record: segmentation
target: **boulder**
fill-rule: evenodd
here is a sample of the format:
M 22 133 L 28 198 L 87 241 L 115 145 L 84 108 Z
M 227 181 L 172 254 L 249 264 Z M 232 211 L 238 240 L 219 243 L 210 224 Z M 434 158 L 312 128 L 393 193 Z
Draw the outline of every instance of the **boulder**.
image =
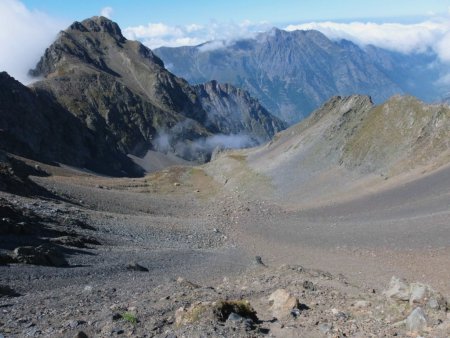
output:
M 299 302 L 297 298 L 284 289 L 278 289 L 269 296 L 269 301 L 271 305 L 271 309 L 272 315 L 278 319 L 288 318 L 291 314 L 292 310 L 298 308 Z

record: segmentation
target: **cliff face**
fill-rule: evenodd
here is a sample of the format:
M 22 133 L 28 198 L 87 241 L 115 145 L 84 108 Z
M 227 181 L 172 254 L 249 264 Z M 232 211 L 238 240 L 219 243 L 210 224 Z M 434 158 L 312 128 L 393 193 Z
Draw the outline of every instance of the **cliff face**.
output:
M 210 126 L 225 134 L 243 134 L 250 135 L 254 142 L 256 144 L 270 140 L 276 133 L 286 128 L 285 123 L 270 114 L 256 99 L 252 98 L 248 92 L 228 84 L 220 84 L 215 81 L 211 81 L 194 87 L 199 97 L 201 103 L 207 114 L 206 125 Z

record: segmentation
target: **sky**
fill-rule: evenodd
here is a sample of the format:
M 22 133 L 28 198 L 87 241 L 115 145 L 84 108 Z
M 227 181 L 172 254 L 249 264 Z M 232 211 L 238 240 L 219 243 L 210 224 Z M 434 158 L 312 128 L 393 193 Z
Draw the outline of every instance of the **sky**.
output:
M 5 70 L 25 84 L 31 80 L 26 75 L 28 69 L 32 68 L 60 30 L 64 29 L 74 21 L 79 21 L 95 15 L 103 15 L 117 22 L 127 38 L 139 40 L 149 47 L 195 45 L 212 40 L 230 41 L 241 38 L 251 37 L 259 32 L 267 30 L 274 26 L 285 30 L 306 29 L 318 29 L 332 39 L 346 38 L 362 45 L 369 44 L 406 53 L 420 52 L 429 49 L 434 50 L 443 61 L 450 62 L 450 0 L 273 0 L 127 0 L 97 0 L 93 1 L 69 0 L 0 0 L 0 70 Z M 223 43 L 217 46 L 227 45 Z

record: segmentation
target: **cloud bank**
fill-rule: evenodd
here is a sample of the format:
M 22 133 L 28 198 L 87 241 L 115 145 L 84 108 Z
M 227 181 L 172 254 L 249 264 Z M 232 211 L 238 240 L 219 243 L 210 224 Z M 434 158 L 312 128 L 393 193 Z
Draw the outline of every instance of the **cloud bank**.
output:
M 34 68 L 40 57 L 44 52 L 46 47 L 51 44 L 60 30 L 67 26 L 67 23 L 53 18 L 39 11 L 31 11 L 18 0 L 0 0 L 0 43 L 2 50 L 0 54 L 0 71 L 6 71 L 12 76 L 23 83 L 28 84 L 31 80 L 27 74 L 29 69 Z
M 428 50 L 434 51 L 443 62 L 450 62 L 450 15 L 447 17 L 434 17 L 419 23 L 410 24 L 390 23 L 383 23 L 379 24 L 375 23 L 354 22 L 348 23 L 324 22 L 314 22 L 296 25 L 289 25 L 285 29 L 289 31 L 298 30 L 308 30 L 312 29 L 320 31 L 328 37 L 332 39 L 346 39 L 354 42 L 360 45 L 374 45 L 386 49 L 403 53 L 405 54 L 426 52 Z
M 266 22 L 254 23 L 247 20 L 239 23 L 221 23 L 213 21 L 206 25 L 192 24 L 181 26 L 173 26 L 162 23 L 149 23 L 146 25 L 135 26 L 126 28 L 123 33 L 126 38 L 140 41 L 148 47 L 152 49 L 164 46 L 171 47 L 199 45 L 208 41 L 221 41 L 220 46 L 225 46 L 227 42 L 234 41 L 238 39 L 253 37 L 258 33 L 267 30 L 272 26 Z

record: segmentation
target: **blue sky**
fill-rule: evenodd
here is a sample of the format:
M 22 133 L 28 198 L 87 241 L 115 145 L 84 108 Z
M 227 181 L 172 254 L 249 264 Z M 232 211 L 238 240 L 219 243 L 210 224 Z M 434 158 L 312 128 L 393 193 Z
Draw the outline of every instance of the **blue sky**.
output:
M 450 0 L 302 0 L 223 0 L 219 1 L 209 0 L 131 0 L 127 1 L 119 0 L 74 1 L 68 0 L 22 0 L 29 9 L 36 9 L 67 21 L 78 20 L 99 14 L 102 8 L 110 6 L 113 10 L 112 18 L 124 27 L 154 22 L 163 22 L 170 25 L 203 24 L 215 19 L 220 22 L 249 20 L 254 22 L 267 21 L 274 24 L 324 20 L 348 20 L 370 18 L 394 18 L 398 20 L 421 17 L 431 14 L 441 14 L 447 12 L 450 5 Z
M 260 32 L 269 30 L 273 26 L 286 30 L 307 29 L 319 30 L 331 39 L 348 39 L 362 46 L 370 44 L 404 53 L 416 53 L 432 49 L 445 62 L 450 63 L 450 0 L 264 0 L 103 0 L 0 0 L 0 44 L 2 48 L 0 55 L 0 71 L 5 70 L 24 83 L 30 81 L 27 75 L 28 70 L 34 67 L 45 50 L 54 40 L 59 31 L 69 26 L 72 22 L 102 14 L 117 22 L 126 38 L 140 41 L 148 47 L 195 45 L 213 41 L 207 48 L 222 48 L 232 41 L 242 38 L 251 38 Z M 450 84 L 450 74 L 446 81 Z

